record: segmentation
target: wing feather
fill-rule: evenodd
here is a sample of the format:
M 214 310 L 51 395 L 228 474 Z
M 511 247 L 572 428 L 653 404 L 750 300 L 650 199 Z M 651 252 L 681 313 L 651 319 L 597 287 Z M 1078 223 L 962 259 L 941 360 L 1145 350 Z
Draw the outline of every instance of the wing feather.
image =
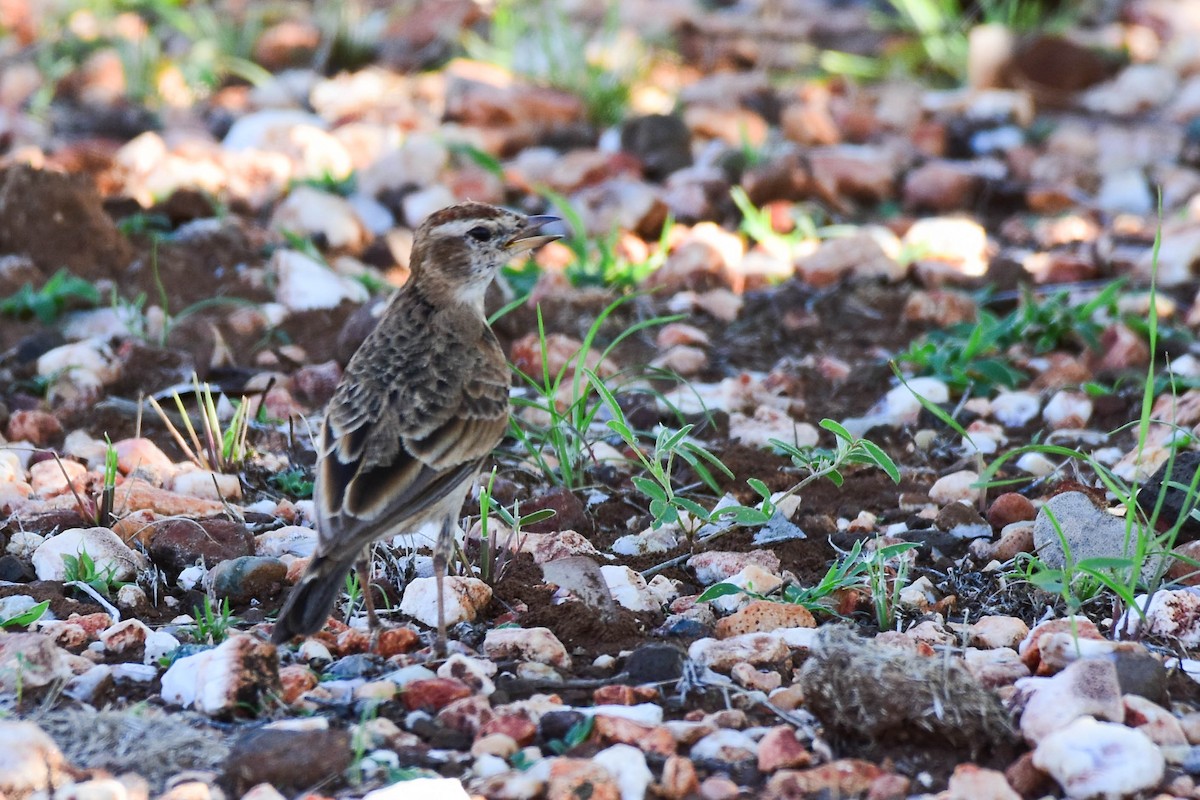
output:
M 507 428 L 509 376 L 498 342 L 482 320 L 442 313 L 415 303 L 413 310 L 388 329 L 381 323 L 351 362 L 327 412 L 324 424 L 315 498 L 321 525 L 321 551 L 327 552 L 356 544 L 363 546 L 376 538 L 412 529 L 473 476 Z

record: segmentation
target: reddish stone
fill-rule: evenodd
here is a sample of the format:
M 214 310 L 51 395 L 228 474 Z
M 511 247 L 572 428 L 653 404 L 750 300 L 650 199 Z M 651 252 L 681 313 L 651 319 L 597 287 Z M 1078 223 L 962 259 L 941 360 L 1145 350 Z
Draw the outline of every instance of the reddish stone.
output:
M 630 720 L 598 713 L 594 718 L 593 737 L 605 744 L 623 743 L 637 747 L 644 752 L 656 753 L 663 756 L 675 755 L 676 743 L 674 738 L 666 728 L 647 725 Z
M 1036 767 L 1033 762 L 1033 752 L 1029 751 L 1022 754 L 1003 771 L 1009 785 L 1020 795 L 1024 798 L 1037 798 L 1053 793 L 1056 788 L 1056 784 L 1050 776 Z
M 766 632 L 784 628 L 811 628 L 817 625 L 811 612 L 803 606 L 777 602 L 756 600 L 732 615 L 720 620 L 716 627 L 716 637 L 722 639 L 748 633 Z
M 548 800 L 619 800 L 620 792 L 608 770 L 588 759 L 559 757 L 552 759 L 546 796 Z
M 114 624 L 111 616 L 103 611 L 85 615 L 71 615 L 67 620 L 70 624 L 81 626 L 90 641 L 99 638 L 100 632 L 110 627 Z
M 506 714 L 489 720 L 480 726 L 478 736 L 500 733 L 509 736 L 522 747 L 532 744 L 537 734 L 537 725 L 527 718 L 516 714 Z
M 621 684 L 598 687 L 593 694 L 593 705 L 634 705 L 636 701 L 633 687 Z
M 410 651 L 420 641 L 419 636 L 414 630 L 406 627 L 398 627 L 385 629 L 379 632 L 375 645 L 375 650 L 381 657 L 388 658 Z
M 281 696 L 284 703 L 289 705 L 294 703 L 306 692 L 316 687 L 319 682 L 316 674 L 306 666 L 300 665 L 290 665 L 281 668 L 279 674 L 281 686 Z
M 333 654 L 340 656 L 363 653 L 369 649 L 371 642 L 371 636 L 367 632 L 356 629 L 348 629 L 339 633 L 336 639 L 336 649 Z
M 401 697 L 406 708 L 411 711 L 417 710 L 436 711 L 441 710 L 452 702 L 472 696 L 472 689 L 461 681 L 451 678 L 433 678 L 413 681 L 404 686 Z
M 757 758 L 759 772 L 770 773 L 785 768 L 798 768 L 810 766 L 813 754 L 796 738 L 796 731 L 790 725 L 780 725 L 768 731 L 759 742 Z
M 27 441 L 38 447 L 46 446 L 52 441 L 62 436 L 63 430 L 61 425 L 57 419 L 52 413 L 41 410 L 18 410 L 11 413 L 6 430 L 6 435 L 9 441 Z
M 699 788 L 698 776 L 691 760 L 685 757 L 675 755 L 667 758 L 663 768 L 662 777 L 659 783 L 659 793 L 667 800 L 681 800 L 697 792 Z
M 784 770 L 776 773 L 768 782 L 763 797 L 773 800 L 781 800 L 812 796 L 846 797 L 865 795 L 876 780 L 885 774 L 880 767 L 865 761 L 854 759 L 841 759 L 806 770 Z
M 897 774 L 886 774 L 874 779 L 867 794 L 867 800 L 904 800 L 910 796 L 911 781 L 908 777 Z
M 494 713 L 487 698 L 481 695 L 474 695 L 451 702 L 437 714 L 437 721 L 445 727 L 474 737 L 481 727 L 494 718 Z
M 1024 650 L 1020 650 L 1022 662 L 1029 668 L 1031 673 L 1037 675 L 1047 675 L 1052 671 L 1048 668 L 1043 671 L 1040 647 L 1041 636 L 1055 633 L 1066 632 L 1081 639 L 1105 640 L 1105 638 L 1091 620 L 1075 617 L 1074 619 L 1064 618 L 1050 620 L 1036 625 L 1030 632 L 1023 643 Z
M 1014 522 L 1031 520 L 1035 519 L 1037 512 L 1032 502 L 1022 495 L 1014 492 L 1010 492 L 999 495 L 991 504 L 987 513 L 987 520 L 994 530 L 1002 530 L 1005 526 Z

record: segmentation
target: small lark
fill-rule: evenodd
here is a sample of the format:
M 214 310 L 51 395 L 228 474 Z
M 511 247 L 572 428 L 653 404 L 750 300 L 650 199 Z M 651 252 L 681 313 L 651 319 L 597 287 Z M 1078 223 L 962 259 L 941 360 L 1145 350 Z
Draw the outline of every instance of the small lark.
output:
M 458 512 L 486 456 L 499 443 L 508 425 L 510 376 L 505 357 L 484 316 L 484 293 L 500 268 L 514 256 L 559 237 L 536 232 L 555 217 L 528 217 L 482 203 L 465 203 L 435 212 L 417 230 L 412 251 L 410 281 L 392 297 L 378 325 L 354 355 L 327 409 L 323 425 L 314 496 L 318 519 L 318 547 L 305 575 L 293 589 L 274 626 L 273 641 L 278 644 L 322 629 L 350 570 L 375 540 L 418 532 L 425 524 L 440 523 L 434 558 L 438 605 L 438 651 L 445 652 L 444 583 Z M 373 608 L 367 604 L 371 625 L 376 625 Z M 360 561 L 360 576 L 368 577 Z

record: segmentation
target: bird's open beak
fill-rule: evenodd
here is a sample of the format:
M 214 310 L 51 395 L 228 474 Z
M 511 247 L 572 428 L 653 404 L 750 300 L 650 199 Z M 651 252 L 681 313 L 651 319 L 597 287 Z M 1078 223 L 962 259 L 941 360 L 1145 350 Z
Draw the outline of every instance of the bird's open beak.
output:
M 562 234 L 536 234 L 537 230 L 548 224 L 560 221 L 557 217 L 547 215 L 529 216 L 520 232 L 510 239 L 506 246 L 508 251 L 513 254 L 529 251 L 549 242 L 562 238 Z

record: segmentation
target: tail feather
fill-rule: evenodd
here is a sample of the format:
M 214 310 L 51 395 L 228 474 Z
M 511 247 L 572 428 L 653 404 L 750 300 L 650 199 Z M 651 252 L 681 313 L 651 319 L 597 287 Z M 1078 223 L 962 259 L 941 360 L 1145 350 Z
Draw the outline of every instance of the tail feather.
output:
M 344 585 L 345 578 L 353 565 L 353 561 L 337 560 L 318 555 L 312 561 L 302 579 L 294 586 L 275 623 L 271 640 L 276 644 L 282 644 L 297 636 L 307 636 L 319 631 L 325 624 Z

